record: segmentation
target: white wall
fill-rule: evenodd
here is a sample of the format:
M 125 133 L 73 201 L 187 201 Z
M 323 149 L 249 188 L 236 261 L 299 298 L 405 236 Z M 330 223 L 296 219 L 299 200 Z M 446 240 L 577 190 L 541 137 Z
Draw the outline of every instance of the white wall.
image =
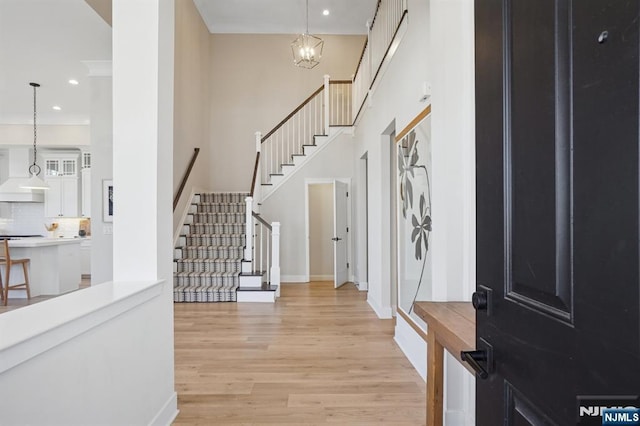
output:
M 327 280 L 332 279 L 334 266 L 333 251 L 333 243 L 331 239 L 334 235 L 333 210 L 334 206 L 333 193 L 333 184 L 328 184 L 309 184 L 308 188 L 309 194 L 309 242 L 310 280 Z
M 354 178 L 354 173 L 352 161 L 353 153 L 353 140 L 351 135 L 341 134 L 332 141 L 309 161 L 305 163 L 303 167 L 265 200 L 261 208 L 261 215 L 268 221 L 279 221 L 281 225 L 281 273 L 283 282 L 303 282 L 307 281 L 306 272 L 306 252 L 307 248 L 305 224 L 305 179 L 316 178 Z
M 431 37 L 432 129 L 433 188 L 432 215 L 434 229 L 432 245 L 442 249 L 433 251 L 433 300 L 469 300 L 475 288 L 475 117 L 474 52 L 474 9 L 472 0 L 431 0 Z M 475 425 L 475 378 L 450 356 L 446 357 L 446 418 L 453 424 Z
M 103 221 L 103 180 L 113 178 L 113 106 L 112 96 L 113 88 L 111 75 L 94 74 L 91 69 L 89 74 L 91 115 L 91 146 L 90 150 L 92 163 L 91 168 L 91 209 L 92 215 L 91 226 L 92 236 L 91 259 L 91 278 L 92 284 L 99 284 L 113 279 L 113 228 L 112 223 Z
M 0 320 L 0 328 L 5 330 L 0 338 L 0 396 L 1 425 L 146 425 L 157 419 L 156 424 L 170 424 L 165 404 L 172 400 L 166 392 L 166 383 L 173 381 L 172 372 L 164 367 L 165 351 L 173 350 L 164 345 L 166 329 L 156 325 L 165 321 L 165 304 L 162 300 L 162 283 L 151 288 L 146 285 L 124 284 L 127 288 L 108 283 L 3 314 Z M 16 345 L 4 346 L 17 333 L 23 333 Z M 132 287 L 136 288 L 123 299 L 117 295 L 123 293 Z M 85 310 L 95 304 L 99 309 Z M 98 300 L 111 302 L 96 304 Z M 171 288 L 170 282 L 163 287 Z
M 361 168 L 361 157 L 366 154 L 368 158 L 369 262 L 369 302 L 379 314 L 388 312 L 388 276 L 390 268 L 389 244 L 378 230 L 388 226 L 387 208 L 389 171 L 383 134 L 389 125 L 393 122 L 398 133 L 428 105 L 419 101 L 424 83 L 430 84 L 433 92 L 430 101 L 432 105 L 433 219 L 433 300 L 469 300 L 471 290 L 475 285 L 474 168 L 473 5 L 472 0 L 432 0 L 428 2 L 408 0 L 409 13 L 407 30 L 400 45 L 370 97 L 370 105 L 364 108 L 362 117 L 356 130 L 356 145 L 353 160 L 355 168 Z M 465 370 L 455 362 L 448 362 L 446 377 L 446 424 L 473 424 L 474 403 L 472 393 L 473 381 Z M 423 364 L 425 353 L 420 337 L 408 327 L 403 327 L 395 338 L 411 349 L 404 351 L 415 365 Z M 358 202 L 355 221 L 357 233 L 364 232 L 365 210 Z M 365 249 L 360 238 L 356 255 L 358 271 L 362 270 L 365 257 L 360 252 Z M 353 191 L 363 191 L 362 172 Z

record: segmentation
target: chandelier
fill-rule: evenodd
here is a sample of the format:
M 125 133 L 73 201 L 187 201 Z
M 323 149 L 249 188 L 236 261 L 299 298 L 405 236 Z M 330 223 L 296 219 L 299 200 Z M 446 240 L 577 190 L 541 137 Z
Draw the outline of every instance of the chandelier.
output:
M 291 45 L 293 55 L 294 63 L 298 67 L 310 69 L 318 65 L 322 56 L 322 53 L 324 41 L 319 37 L 309 34 L 309 30 L 308 25 L 309 17 L 308 0 L 306 0 L 306 31 L 295 39 Z

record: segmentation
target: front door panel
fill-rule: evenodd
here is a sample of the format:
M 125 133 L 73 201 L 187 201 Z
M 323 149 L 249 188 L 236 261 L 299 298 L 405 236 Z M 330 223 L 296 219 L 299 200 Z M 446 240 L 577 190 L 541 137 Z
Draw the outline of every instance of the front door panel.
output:
M 477 0 L 476 5 L 476 79 L 477 283 L 492 290 L 492 309 L 477 312 L 477 337 L 493 346 L 494 372 L 487 380 L 477 380 L 477 425 L 549 425 L 601 424 L 601 419 L 579 417 L 579 397 L 597 396 L 632 397 L 640 394 L 640 358 L 639 189 L 638 28 L 639 2 L 582 0 Z

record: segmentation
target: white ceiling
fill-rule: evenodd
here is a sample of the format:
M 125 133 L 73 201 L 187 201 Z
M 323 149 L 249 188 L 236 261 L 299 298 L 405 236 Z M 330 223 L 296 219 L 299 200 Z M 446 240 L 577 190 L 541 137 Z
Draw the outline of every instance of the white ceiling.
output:
M 193 0 L 211 33 L 263 33 L 292 34 L 304 32 L 306 24 L 306 0 Z M 308 0 L 309 6 L 309 32 L 313 34 L 366 34 L 366 22 L 372 18 L 377 4 L 377 0 Z M 324 9 L 331 11 L 327 17 L 322 14 Z
M 89 124 L 89 91 L 88 70 L 82 61 L 111 60 L 111 27 L 83 0 L 0 0 L 0 124 L 31 124 L 33 119 L 33 103 L 31 81 L 42 84 L 37 93 L 38 124 Z M 272 33 L 293 34 L 305 31 L 305 0 L 194 0 L 210 31 L 214 33 Z M 309 0 L 309 32 L 317 34 L 366 34 L 365 22 L 374 16 L 377 0 Z M 67 82 L 75 78 L 80 84 L 74 87 Z M 54 112 L 53 105 L 59 105 L 63 110 Z M 323 9 L 331 11 L 329 16 L 322 16 Z
M 88 70 L 82 61 L 89 60 L 111 60 L 111 29 L 84 0 L 0 0 L 0 124 L 30 124 L 33 119 L 33 103 L 31 81 L 42 84 L 37 93 L 38 124 L 87 124 L 89 117 L 89 97 Z M 80 84 L 74 87 L 68 83 L 68 79 L 77 79 Z M 61 111 L 52 111 L 52 105 L 60 105 Z

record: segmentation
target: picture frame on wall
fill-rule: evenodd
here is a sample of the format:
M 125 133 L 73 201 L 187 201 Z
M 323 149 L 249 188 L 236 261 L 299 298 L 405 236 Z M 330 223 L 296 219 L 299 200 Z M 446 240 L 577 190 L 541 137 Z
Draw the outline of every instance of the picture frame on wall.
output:
M 431 243 L 432 221 L 431 189 L 432 185 L 431 173 L 432 169 L 431 148 L 431 109 L 429 105 L 396 136 L 397 172 L 398 176 L 397 185 L 398 249 L 398 310 L 413 321 L 419 319 L 413 311 L 414 304 L 418 301 L 427 301 L 431 299 L 432 289 L 432 264 L 433 248 Z
M 113 222 L 113 186 L 113 181 L 104 179 L 103 182 L 103 193 L 102 191 L 103 199 L 103 222 Z

